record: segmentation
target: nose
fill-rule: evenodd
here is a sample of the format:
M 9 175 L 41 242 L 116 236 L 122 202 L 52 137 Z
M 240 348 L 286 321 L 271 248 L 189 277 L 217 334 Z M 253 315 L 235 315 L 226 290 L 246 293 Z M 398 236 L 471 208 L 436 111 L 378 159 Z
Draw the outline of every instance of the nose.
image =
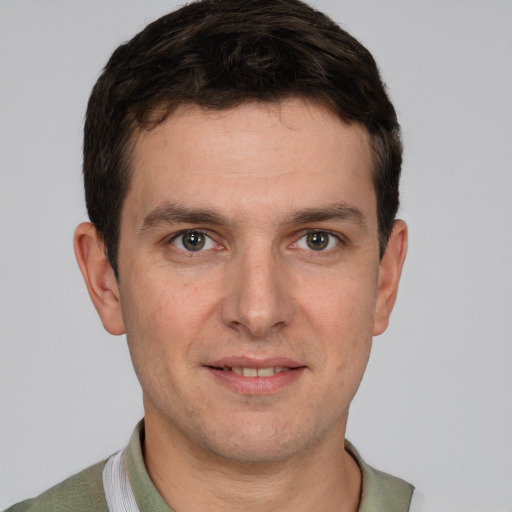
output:
M 227 273 L 226 294 L 221 307 L 221 314 L 224 324 L 251 339 L 262 339 L 290 324 L 293 313 L 292 288 L 287 278 L 287 273 L 271 250 L 261 249 L 257 251 L 253 250 L 240 255 L 237 259 L 231 262 L 230 272 Z

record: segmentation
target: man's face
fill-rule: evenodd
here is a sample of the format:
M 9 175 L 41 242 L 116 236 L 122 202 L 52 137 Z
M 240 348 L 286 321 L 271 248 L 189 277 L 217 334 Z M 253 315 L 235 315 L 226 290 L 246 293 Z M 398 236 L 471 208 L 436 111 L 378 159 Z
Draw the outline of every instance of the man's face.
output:
M 317 105 L 294 99 L 275 105 L 246 104 L 223 112 L 205 111 L 193 106 L 182 107 L 163 124 L 138 136 L 133 156 L 133 180 L 122 211 L 119 257 L 119 290 L 123 319 L 133 363 L 143 389 L 147 423 L 171 433 L 210 453 L 238 461 L 266 462 L 287 459 L 322 443 L 342 443 L 349 405 L 360 382 L 369 355 L 372 336 L 386 328 L 378 313 L 379 254 L 375 196 L 371 176 L 372 160 L 368 135 L 358 124 L 344 124 L 337 117 Z

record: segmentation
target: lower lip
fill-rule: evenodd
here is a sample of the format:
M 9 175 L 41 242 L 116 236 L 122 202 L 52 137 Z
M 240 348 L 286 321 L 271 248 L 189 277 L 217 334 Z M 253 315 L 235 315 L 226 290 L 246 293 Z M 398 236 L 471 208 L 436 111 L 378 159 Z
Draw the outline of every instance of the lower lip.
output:
M 246 377 L 235 373 L 231 371 L 222 370 L 209 367 L 204 367 L 209 371 L 211 375 L 219 381 L 225 386 L 239 393 L 247 395 L 270 395 L 278 391 L 295 382 L 303 373 L 306 367 L 301 367 L 278 373 L 271 376 L 263 377 Z

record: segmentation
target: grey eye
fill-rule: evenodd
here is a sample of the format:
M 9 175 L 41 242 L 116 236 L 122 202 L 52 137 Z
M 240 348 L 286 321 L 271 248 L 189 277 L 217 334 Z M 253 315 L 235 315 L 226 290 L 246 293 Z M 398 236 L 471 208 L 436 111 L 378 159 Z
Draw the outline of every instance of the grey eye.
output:
M 335 247 L 340 244 L 340 239 L 334 235 L 326 231 L 311 231 L 300 238 L 297 242 L 297 247 L 303 249 L 312 250 L 318 252 L 329 250 Z
M 204 247 L 205 243 L 205 238 L 203 234 L 198 232 L 189 232 L 181 236 L 183 241 L 183 246 L 188 250 L 192 251 L 196 251 L 200 250 Z
M 306 242 L 309 248 L 313 250 L 319 250 L 317 251 L 324 250 L 328 246 L 330 235 L 326 233 L 320 232 L 316 232 L 314 233 L 309 233 L 306 237 Z
M 214 241 L 206 234 L 200 231 L 195 231 L 191 230 L 191 231 L 182 232 L 172 239 L 171 244 L 179 249 L 187 251 L 196 252 L 206 249 L 211 249 L 215 247 Z

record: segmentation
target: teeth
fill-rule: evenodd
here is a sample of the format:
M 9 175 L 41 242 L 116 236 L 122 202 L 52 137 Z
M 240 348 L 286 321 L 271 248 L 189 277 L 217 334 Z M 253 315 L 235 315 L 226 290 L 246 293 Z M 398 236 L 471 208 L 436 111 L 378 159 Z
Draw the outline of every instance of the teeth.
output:
M 275 368 L 270 367 L 268 368 L 262 368 L 257 370 L 257 375 L 260 377 L 266 377 L 271 376 L 275 374 Z
M 278 373 L 283 372 L 289 371 L 289 368 L 281 367 L 273 367 L 263 368 L 255 369 L 257 368 L 235 367 L 230 368 L 226 367 L 223 370 L 227 371 L 231 370 L 233 373 L 247 377 L 268 377 Z

